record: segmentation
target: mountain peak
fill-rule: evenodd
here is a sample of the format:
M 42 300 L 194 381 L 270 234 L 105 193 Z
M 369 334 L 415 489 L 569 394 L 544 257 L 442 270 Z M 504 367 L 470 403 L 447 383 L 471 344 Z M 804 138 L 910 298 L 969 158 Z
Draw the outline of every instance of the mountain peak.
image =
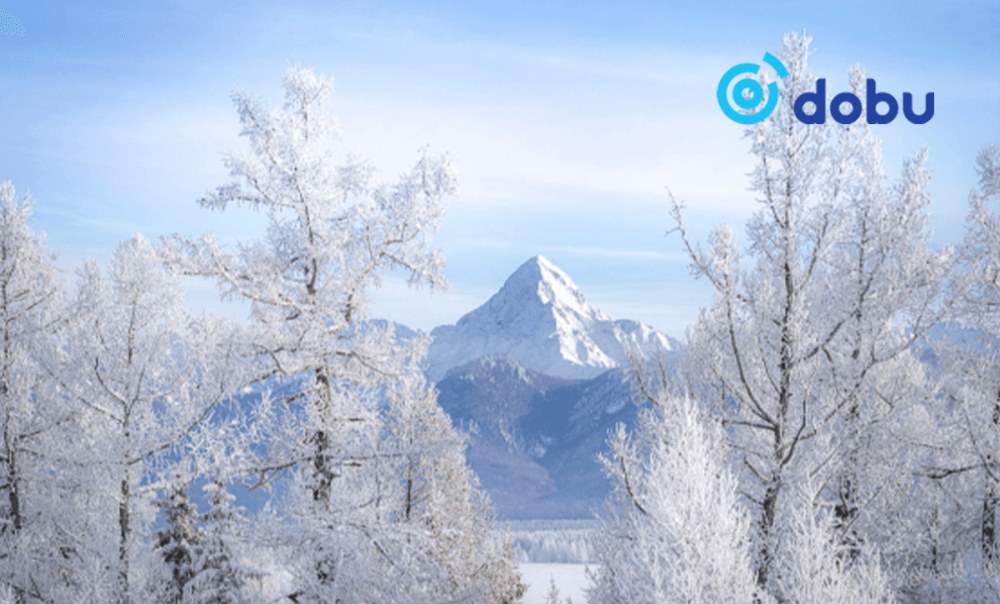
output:
M 581 306 L 588 305 L 581 290 L 566 273 L 543 256 L 539 255 L 530 259 L 519 267 L 507 280 L 501 291 L 509 287 L 513 289 L 526 286 L 535 293 L 544 304 L 562 302 Z
M 441 379 L 448 369 L 490 354 L 502 354 L 517 360 L 525 367 L 544 374 L 571 379 L 590 378 L 626 362 L 625 346 L 638 345 L 642 350 L 659 348 L 670 350 L 674 347 L 666 336 L 644 325 L 630 321 L 616 322 L 586 300 L 581 290 L 566 273 L 540 254 L 525 262 L 509 276 L 500 290 L 481 306 L 465 315 L 453 326 L 441 326 L 432 331 L 433 340 L 428 355 L 428 375 L 433 380 Z
M 512 328 L 522 332 L 526 329 L 534 329 L 538 320 L 547 321 L 550 315 L 574 314 L 587 321 L 608 320 L 607 316 L 587 302 L 581 290 L 565 272 L 544 257 L 539 255 L 528 260 L 510 275 L 501 289 L 482 306 L 461 318 L 459 324 L 470 325 L 484 321 L 502 328 Z
M 508 277 L 508 281 L 513 280 L 532 279 L 536 280 L 557 279 L 568 279 L 568 276 L 558 267 L 542 255 L 536 255 L 525 262 Z

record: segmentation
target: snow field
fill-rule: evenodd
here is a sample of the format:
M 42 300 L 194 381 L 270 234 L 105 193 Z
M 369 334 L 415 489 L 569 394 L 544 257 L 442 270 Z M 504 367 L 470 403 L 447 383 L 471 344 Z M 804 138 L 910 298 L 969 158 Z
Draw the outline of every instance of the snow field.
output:
M 584 589 L 587 584 L 586 568 L 587 564 L 533 563 L 521 563 L 519 566 L 523 582 L 529 587 L 523 600 L 523 604 L 544 604 L 550 588 L 550 582 L 554 580 L 559 591 L 560 599 L 564 602 L 568 599 L 572 600 L 573 604 L 585 604 L 586 600 Z

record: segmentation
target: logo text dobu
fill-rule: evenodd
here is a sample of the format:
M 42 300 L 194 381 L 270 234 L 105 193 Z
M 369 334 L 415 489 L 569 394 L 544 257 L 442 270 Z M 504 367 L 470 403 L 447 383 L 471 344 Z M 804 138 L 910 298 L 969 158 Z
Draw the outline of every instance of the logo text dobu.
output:
M 866 119 L 869 124 L 887 124 L 895 119 L 899 110 L 899 104 L 895 97 L 886 92 L 877 92 L 876 81 L 869 77 L 866 82 Z M 794 114 L 800 122 L 808 124 L 821 124 L 825 122 L 826 88 L 826 79 L 817 79 L 816 84 L 816 91 L 801 94 L 794 102 Z M 830 104 L 830 115 L 839 124 L 851 124 L 858 120 L 862 112 L 862 102 L 854 93 L 843 92 L 834 96 Z M 924 124 L 934 116 L 934 93 L 930 92 L 925 95 L 925 107 L 922 115 L 913 112 L 913 98 L 911 93 L 903 92 L 903 112 L 908 121 L 915 124 Z M 811 101 L 817 109 L 811 114 L 805 113 L 804 106 Z M 886 104 L 888 108 L 884 113 L 878 113 L 878 107 L 880 103 Z M 845 103 L 852 107 L 846 115 L 840 110 Z

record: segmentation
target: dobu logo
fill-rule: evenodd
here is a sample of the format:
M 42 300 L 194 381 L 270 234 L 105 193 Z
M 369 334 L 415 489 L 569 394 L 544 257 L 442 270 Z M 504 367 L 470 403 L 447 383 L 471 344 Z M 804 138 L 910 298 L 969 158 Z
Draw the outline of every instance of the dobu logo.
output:
M 749 63 L 743 63 L 730 68 L 722 77 L 717 90 L 717 96 L 720 107 L 729 118 L 738 123 L 747 125 L 757 123 L 763 120 L 771 114 L 776 106 L 778 98 L 778 87 L 776 82 L 769 83 L 766 103 L 758 112 L 746 114 L 737 112 L 730 103 L 728 97 L 728 89 L 731 81 L 741 74 L 757 74 L 761 65 Z M 758 80 L 747 78 L 737 82 L 732 91 L 733 100 L 741 109 L 750 110 L 756 108 L 763 100 L 763 88 Z M 783 78 L 788 75 L 788 71 L 780 60 L 766 51 L 763 60 L 767 63 Z
M 867 78 L 866 83 L 866 121 L 870 124 L 886 124 L 892 122 L 898 114 L 899 104 L 891 94 L 884 92 L 877 92 L 877 85 L 875 79 Z M 794 114 L 800 122 L 808 124 L 825 124 L 826 79 L 817 79 L 816 84 L 816 91 L 801 94 L 794 102 Z M 844 124 L 852 124 L 859 118 L 862 111 L 862 101 L 853 93 L 845 92 L 835 95 L 830 104 L 830 114 L 837 123 Z M 924 124 L 934 116 L 934 93 L 930 92 L 925 95 L 925 108 L 923 114 L 915 114 L 913 110 L 913 100 L 911 92 L 903 92 L 903 112 L 908 121 L 915 124 Z M 804 110 L 805 103 L 813 103 L 817 109 L 811 114 L 806 114 Z M 878 112 L 879 103 L 884 103 L 888 106 L 884 115 Z M 841 109 L 845 103 L 851 106 L 849 113 L 844 114 Z
M 749 111 L 755 109 L 764 101 L 763 107 L 753 113 L 741 113 L 735 110 L 729 100 L 729 86 L 738 75 L 758 73 L 760 65 L 745 63 L 734 66 L 723 75 L 717 90 L 717 97 L 720 107 L 729 118 L 738 123 L 747 125 L 760 122 L 768 117 L 777 106 L 778 88 L 776 81 L 769 83 L 767 99 L 763 100 L 763 88 L 757 80 L 748 78 L 738 81 L 732 88 L 732 100 L 739 108 Z M 886 92 L 877 92 L 877 82 L 869 77 L 866 81 L 866 121 L 870 124 L 887 124 L 895 119 L 899 110 L 899 103 L 894 96 Z M 794 114 L 799 121 L 806 124 L 821 124 L 826 122 L 826 79 L 817 79 L 815 91 L 802 93 L 794 102 Z M 839 124 L 852 124 L 859 118 L 863 109 L 861 100 L 853 93 L 843 92 L 833 97 L 829 109 L 830 114 Z M 934 116 L 934 92 L 926 93 L 924 112 L 917 115 L 913 109 L 913 94 L 904 91 L 902 107 L 904 116 L 913 124 L 925 124 Z M 766 52 L 763 61 L 772 66 L 782 79 L 788 75 L 787 68 L 774 56 Z M 805 105 L 811 103 L 816 107 L 812 113 L 805 113 Z M 886 113 L 879 113 L 878 108 L 881 103 L 886 105 Z M 842 109 L 845 104 L 850 106 L 850 110 L 845 114 Z

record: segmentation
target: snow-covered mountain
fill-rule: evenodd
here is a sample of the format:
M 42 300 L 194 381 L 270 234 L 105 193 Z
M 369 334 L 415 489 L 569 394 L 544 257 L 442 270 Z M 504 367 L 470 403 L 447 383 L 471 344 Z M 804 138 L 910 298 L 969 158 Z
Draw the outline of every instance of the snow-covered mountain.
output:
M 615 320 L 588 302 L 569 276 L 545 258 L 537 255 L 518 268 L 486 303 L 462 317 L 456 324 L 434 328 L 428 358 L 427 376 L 437 384 L 439 402 L 457 425 L 473 431 L 467 460 L 480 477 L 501 518 L 590 518 L 607 496 L 609 485 L 596 458 L 605 449 L 608 432 L 618 421 L 631 426 L 637 414 L 627 376 L 627 349 L 637 349 L 648 357 L 661 357 L 672 365 L 681 344 L 639 321 Z
M 501 354 L 516 360 L 524 367 L 547 375 L 570 379 L 586 379 L 627 364 L 626 348 L 636 345 L 647 357 L 661 351 L 674 351 L 680 346 L 677 341 L 644 324 L 628 320 L 614 320 L 588 302 L 576 284 L 560 269 L 541 255 L 527 261 L 508 278 L 501 289 L 484 304 L 462 317 L 456 324 L 437 327 L 431 333 L 433 339 L 427 358 L 427 376 L 434 381 L 441 380 L 450 369 L 489 355 Z

